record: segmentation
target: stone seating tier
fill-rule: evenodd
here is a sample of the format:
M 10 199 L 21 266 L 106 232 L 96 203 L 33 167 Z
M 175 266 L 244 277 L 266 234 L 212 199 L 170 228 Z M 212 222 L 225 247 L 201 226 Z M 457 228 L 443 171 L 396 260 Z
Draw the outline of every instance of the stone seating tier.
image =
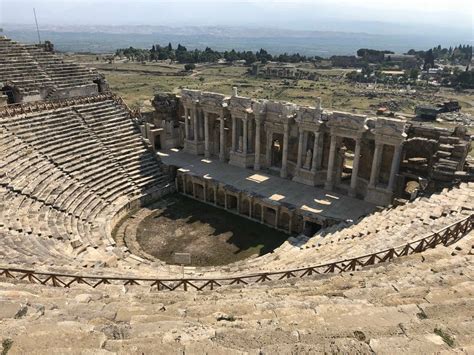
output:
M 441 247 L 401 259 L 395 264 L 388 264 L 351 274 L 347 273 L 332 277 L 314 278 L 264 283 L 250 287 L 234 287 L 202 292 L 152 292 L 147 288 L 139 286 L 100 286 L 92 288 L 85 285 L 67 289 L 50 287 L 0 277 L 0 297 L 2 301 L 0 312 L 0 332 L 4 347 L 8 344 L 11 353 L 112 354 L 148 353 L 159 354 L 185 353 L 228 354 L 348 353 L 378 354 L 411 353 L 464 354 L 473 353 L 473 293 L 472 239 L 472 235 L 449 247 Z M 35 245 L 18 233 L 17 243 L 11 245 L 11 254 L 19 244 L 35 251 Z M 54 249 L 52 240 L 46 247 Z
M 50 92 L 44 99 L 54 97 L 54 92 L 57 90 L 79 88 L 94 84 L 94 80 L 98 79 L 99 75 L 95 70 L 91 70 L 75 63 L 65 61 L 55 55 L 33 45 L 25 45 L 17 43 L 5 38 L 0 38 L 0 82 L 7 83 L 17 88 L 23 95 L 28 96 L 40 93 L 40 89 L 49 88 Z

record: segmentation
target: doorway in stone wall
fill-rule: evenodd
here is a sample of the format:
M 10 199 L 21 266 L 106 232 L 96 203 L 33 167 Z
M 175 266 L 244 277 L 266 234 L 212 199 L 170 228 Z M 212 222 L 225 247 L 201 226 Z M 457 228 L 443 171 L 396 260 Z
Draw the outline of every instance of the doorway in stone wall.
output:
M 271 166 L 274 167 L 281 168 L 282 164 L 283 142 L 283 135 L 281 134 L 275 133 L 277 134 L 273 134 L 272 138 L 271 149 Z
M 156 135 L 154 141 L 154 145 L 155 151 L 160 151 L 162 149 L 161 140 L 161 135 Z
M 15 102 L 15 98 L 13 88 L 9 86 L 4 86 L 1 90 L 2 93 L 7 96 L 7 103 L 10 104 L 14 104 Z
M 340 184 L 350 186 L 352 175 L 355 147 L 355 140 L 351 138 L 346 137 L 342 139 L 341 149 L 340 147 L 339 152 L 339 161 L 341 165 L 338 171 L 340 173 L 339 180 Z

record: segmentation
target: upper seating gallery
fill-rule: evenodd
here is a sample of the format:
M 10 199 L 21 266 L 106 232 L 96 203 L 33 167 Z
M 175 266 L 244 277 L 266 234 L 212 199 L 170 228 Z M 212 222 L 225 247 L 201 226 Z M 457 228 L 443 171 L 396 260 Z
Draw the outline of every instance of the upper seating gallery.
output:
M 0 76 L 1 102 L 9 104 L 87 96 L 95 95 L 109 90 L 104 78 L 97 71 L 75 63 L 67 61 L 54 53 L 52 44 L 48 41 L 41 45 L 21 44 L 0 35 Z

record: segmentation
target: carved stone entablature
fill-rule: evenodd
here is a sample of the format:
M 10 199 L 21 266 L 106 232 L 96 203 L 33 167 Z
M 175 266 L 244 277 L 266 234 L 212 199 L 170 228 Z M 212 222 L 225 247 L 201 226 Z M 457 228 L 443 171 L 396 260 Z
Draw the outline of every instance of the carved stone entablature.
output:
M 228 100 L 225 95 L 209 92 L 203 92 L 199 98 L 199 102 L 201 106 L 205 111 L 217 114 L 221 114 L 223 109 L 228 106 Z
M 312 107 L 304 106 L 306 107 L 300 107 L 297 113 L 295 120 L 299 125 L 301 127 L 307 130 L 315 130 L 313 131 L 319 130 L 323 122 L 321 119 L 321 111 L 316 108 Z
M 265 118 L 266 114 L 266 102 L 264 101 L 254 101 L 252 104 L 252 111 L 253 109 L 254 116 L 256 119 L 260 119 L 262 122 Z
M 276 123 L 290 123 L 291 120 L 295 118 L 297 114 L 298 107 L 297 105 L 285 102 L 267 101 L 266 104 L 266 110 L 267 114 L 266 119 L 268 121 L 272 121 Z
M 387 144 L 391 144 L 395 145 L 399 144 L 405 140 L 407 136 L 406 132 L 407 126 L 406 121 L 398 119 L 388 118 L 377 118 L 375 124 L 375 128 L 372 130 L 375 136 L 376 140 Z
M 360 137 L 364 133 L 368 131 L 367 120 L 367 116 L 363 115 L 358 115 L 344 112 L 334 111 L 328 115 L 327 125 L 331 130 L 331 134 L 338 136 L 349 137 Z
M 183 104 L 187 106 L 191 106 L 193 104 L 199 103 L 201 96 L 201 91 L 197 90 L 182 89 L 181 94 L 181 100 Z
M 229 109 L 232 115 L 240 117 L 245 117 L 249 114 L 253 113 L 253 109 L 252 105 L 254 101 L 251 99 L 245 97 L 233 96 L 229 99 Z

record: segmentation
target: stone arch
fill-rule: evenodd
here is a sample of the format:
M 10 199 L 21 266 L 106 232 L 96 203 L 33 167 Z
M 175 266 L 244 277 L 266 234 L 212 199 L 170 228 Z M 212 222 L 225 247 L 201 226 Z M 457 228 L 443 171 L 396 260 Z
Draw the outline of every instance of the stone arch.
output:
M 235 195 L 229 194 L 227 196 L 227 209 L 230 210 L 237 210 L 238 206 L 238 199 Z
M 195 193 L 195 198 L 197 198 L 205 202 L 204 186 L 199 183 L 194 183 Z
M 262 215 L 262 209 L 263 207 L 261 203 L 257 202 L 256 201 L 253 205 L 253 218 L 259 220 L 260 222 Z
M 18 95 L 18 90 L 12 86 L 8 85 L 4 85 L 1 90 L 3 94 L 7 96 L 7 104 L 12 104 L 16 103 Z
M 248 216 L 250 211 L 250 202 L 249 198 L 245 197 L 241 200 L 240 212 L 241 214 L 246 215 Z
M 192 196 L 193 194 L 193 184 L 192 179 L 187 179 L 186 184 L 186 193 Z
M 288 231 L 290 226 L 290 220 L 291 218 L 289 213 L 285 211 L 282 211 L 280 214 L 278 221 L 278 227 L 286 231 Z
M 224 207 L 225 205 L 225 194 L 223 190 L 222 189 L 218 189 L 217 192 L 217 205 Z
M 209 185 L 206 189 L 207 194 L 207 198 L 208 202 L 212 203 L 216 203 L 214 195 L 214 187 L 210 186 Z

